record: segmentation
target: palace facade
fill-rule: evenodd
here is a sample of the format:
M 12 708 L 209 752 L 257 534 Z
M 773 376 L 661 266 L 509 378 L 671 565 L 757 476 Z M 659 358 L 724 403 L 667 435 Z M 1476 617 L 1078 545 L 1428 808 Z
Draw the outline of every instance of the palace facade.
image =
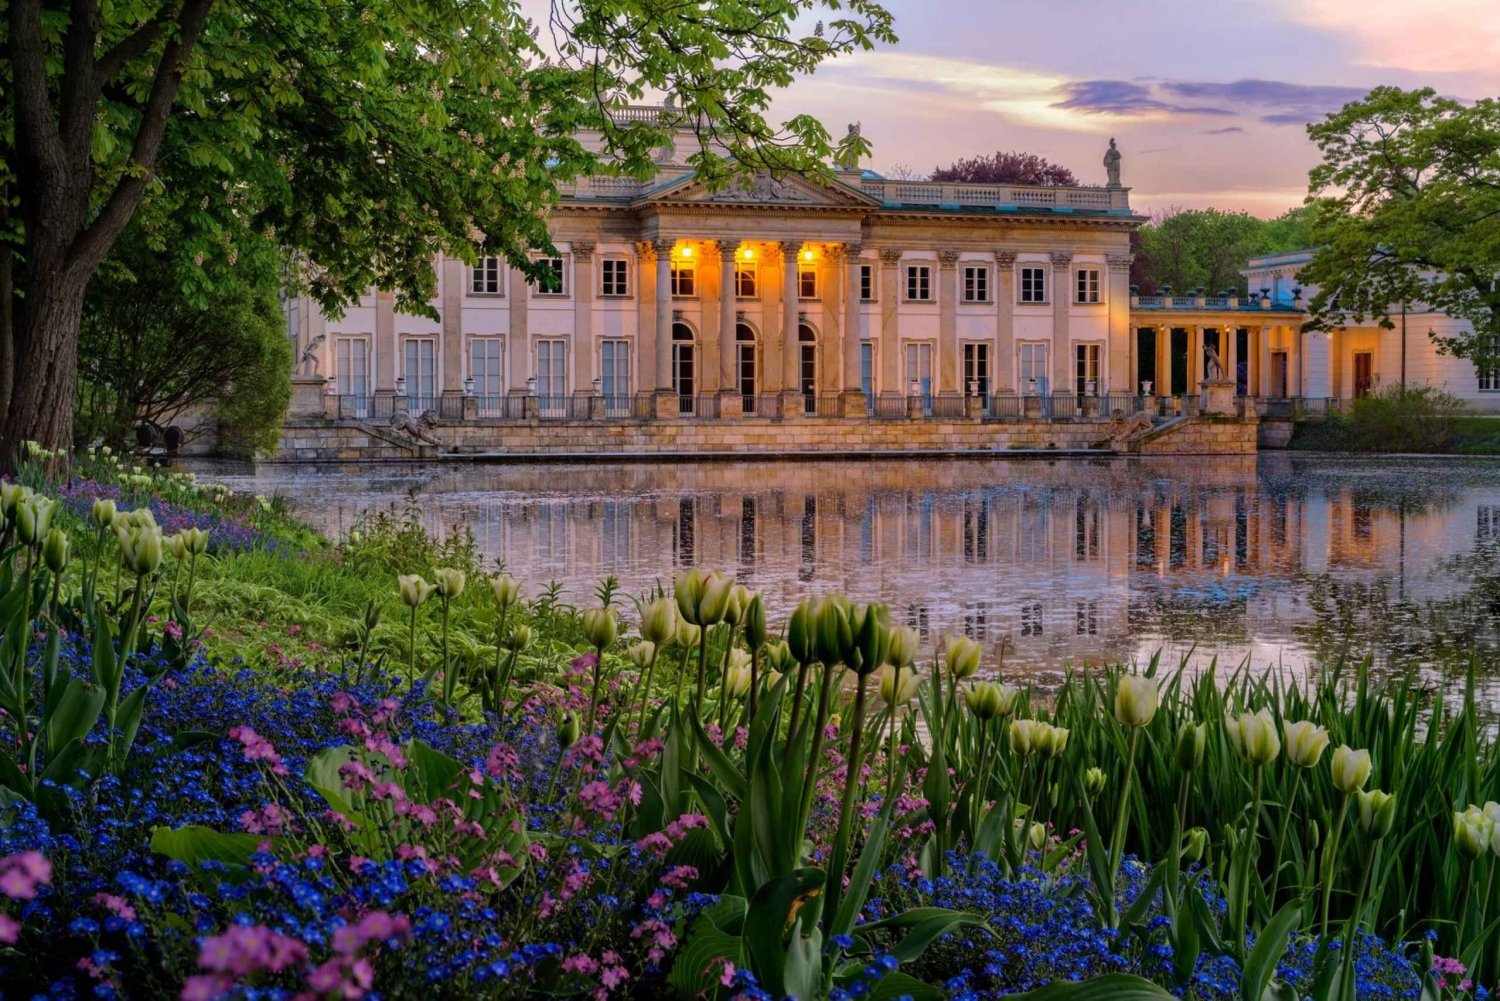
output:
M 514 418 L 809 416 L 1003 416 L 1022 413 L 1027 396 L 1047 401 L 1043 414 L 1065 416 L 1090 398 L 1104 397 L 1092 412 L 1121 410 L 1120 399 L 1196 395 L 1205 378 L 1233 380 L 1240 396 L 1295 396 L 1304 384 L 1295 309 L 1252 296 L 1138 297 L 1129 286 L 1130 235 L 1145 219 L 1133 211 L 1112 150 L 1108 185 L 1072 187 L 893 181 L 866 171 L 840 170 L 829 184 L 767 176 L 712 192 L 666 150 L 653 179 L 589 177 L 565 190 L 550 225 L 557 253 L 540 282 L 498 260 L 437 259 L 436 320 L 399 313 L 391 293 L 373 290 L 336 320 L 303 299 L 290 310 L 299 353 L 313 360 L 340 417 L 385 416 L 395 409 L 436 410 L 441 417 Z

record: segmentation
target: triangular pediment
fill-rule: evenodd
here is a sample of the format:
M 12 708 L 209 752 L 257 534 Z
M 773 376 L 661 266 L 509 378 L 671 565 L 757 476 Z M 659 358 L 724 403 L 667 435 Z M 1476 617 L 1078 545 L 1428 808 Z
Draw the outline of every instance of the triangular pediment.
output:
M 774 178 L 769 172 L 761 172 L 749 178 L 733 180 L 725 187 L 712 190 L 703 182 L 691 176 L 650 193 L 644 200 L 649 203 L 684 203 L 708 205 L 755 205 L 777 207 L 834 208 L 865 209 L 878 205 L 876 201 L 858 190 L 836 181 L 825 185 L 799 176 L 789 175 Z

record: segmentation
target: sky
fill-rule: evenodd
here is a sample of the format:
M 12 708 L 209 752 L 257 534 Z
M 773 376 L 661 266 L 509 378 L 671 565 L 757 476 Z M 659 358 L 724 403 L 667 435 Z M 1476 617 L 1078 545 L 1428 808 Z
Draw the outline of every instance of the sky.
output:
M 834 60 L 777 97 L 776 112 L 814 114 L 837 136 L 856 120 L 875 147 L 867 166 L 886 173 L 901 164 L 922 174 L 961 157 L 1007 149 L 1034 152 L 1070 167 L 1083 183 L 1104 183 L 1102 158 L 1111 135 L 1123 153 L 1122 178 L 1138 211 L 1210 206 L 1272 216 L 1301 203 L 1318 152 L 1306 137 L 1305 125 L 1378 85 L 1427 86 L 1460 100 L 1500 94 L 1500 0 L 886 0 L 896 20 L 897 44 Z

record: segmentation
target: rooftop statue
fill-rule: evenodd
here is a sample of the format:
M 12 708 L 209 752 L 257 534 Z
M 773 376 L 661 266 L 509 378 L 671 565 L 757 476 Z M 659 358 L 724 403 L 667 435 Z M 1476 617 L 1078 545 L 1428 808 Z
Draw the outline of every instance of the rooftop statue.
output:
M 1120 170 L 1121 154 L 1117 148 L 1115 138 L 1110 138 L 1109 146 L 1103 159 L 1103 163 L 1106 168 L 1108 177 L 1108 186 L 1113 187 L 1121 187 Z

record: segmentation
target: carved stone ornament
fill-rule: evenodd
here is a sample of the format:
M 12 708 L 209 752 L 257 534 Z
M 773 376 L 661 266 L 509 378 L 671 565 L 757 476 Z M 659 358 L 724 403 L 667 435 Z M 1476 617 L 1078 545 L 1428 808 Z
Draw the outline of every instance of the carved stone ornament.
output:
M 581 263 L 586 263 L 592 260 L 596 245 L 593 241 L 581 240 L 576 240 L 571 242 L 571 251 L 575 260 Z
M 1056 266 L 1064 266 L 1070 264 L 1073 260 L 1074 254 L 1070 251 L 1053 251 L 1050 256 L 1051 263 Z
M 784 240 L 779 242 L 778 246 L 783 255 L 794 257 L 799 253 L 803 246 L 803 241 Z
M 716 241 L 716 248 L 722 256 L 726 258 L 731 258 L 737 253 L 741 241 L 728 239 L 720 239 Z
M 836 265 L 842 262 L 845 254 L 845 247 L 841 244 L 833 244 L 826 247 L 824 255 L 827 261 Z
M 670 257 L 672 251 L 675 245 L 676 241 L 669 238 L 659 237 L 652 242 L 653 249 L 658 257 Z
M 654 260 L 656 252 L 654 244 L 649 241 L 642 241 L 635 243 L 636 253 L 644 260 L 648 262 Z
M 864 248 L 863 244 L 858 242 L 852 242 L 844 244 L 845 254 L 851 258 L 857 259 L 862 255 Z
M 673 322 L 681 322 L 683 319 L 683 310 L 679 309 L 672 309 L 672 318 Z
M 940 267 L 944 269 L 949 269 L 954 268 L 960 257 L 961 252 L 954 249 L 941 249 L 937 251 L 937 256 Z
M 708 201 L 723 203 L 811 203 L 815 200 L 806 190 L 791 181 L 774 178 L 767 172 L 761 172 L 748 179 L 733 183 L 709 196 Z
M 1010 251 L 996 251 L 994 255 L 996 264 L 997 270 L 1004 272 L 1008 272 L 1013 271 L 1017 256 L 1016 252 Z
M 879 252 L 882 263 L 889 266 L 896 266 L 900 264 L 903 255 L 903 251 L 896 249 L 883 249 Z
M 1132 265 L 1135 256 L 1131 254 L 1123 254 L 1121 255 L 1107 255 L 1106 259 L 1109 269 L 1117 272 L 1124 271 L 1128 272 Z

